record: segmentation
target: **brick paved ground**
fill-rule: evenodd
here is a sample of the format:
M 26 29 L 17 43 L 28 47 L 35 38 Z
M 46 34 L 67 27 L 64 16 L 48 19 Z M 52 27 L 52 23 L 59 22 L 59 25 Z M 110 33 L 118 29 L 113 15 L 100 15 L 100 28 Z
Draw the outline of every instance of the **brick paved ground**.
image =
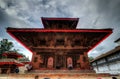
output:
M 63 73 L 59 74 L 61 73 L 36 73 L 34 74 L 12 74 L 4 75 L 0 75 L 0 79 L 112 79 L 112 76 L 108 75 L 100 74 L 94 74 L 88 73 L 84 74 L 86 73 L 82 74 L 80 74 L 68 73 L 70 74 L 66 73 L 61 74 Z M 120 79 L 120 76 L 117 76 L 117 79 Z

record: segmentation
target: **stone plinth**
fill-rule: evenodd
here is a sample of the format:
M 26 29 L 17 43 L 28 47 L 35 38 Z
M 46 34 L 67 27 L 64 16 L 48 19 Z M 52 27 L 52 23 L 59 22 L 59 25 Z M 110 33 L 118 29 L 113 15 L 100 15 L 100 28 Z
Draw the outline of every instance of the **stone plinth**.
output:
M 39 70 L 39 73 L 38 71 L 34 72 L 36 71 L 32 72 L 31 72 L 24 74 L 8 74 L 4 75 L 6 74 L 1 74 L 0 77 L 0 79 L 112 79 L 112 76 L 108 74 L 98 74 L 91 72 L 87 73 L 89 72 L 83 72 L 72 70 L 44 70 L 46 71 Z M 117 76 L 117 79 L 120 79 L 120 76 Z
M 56 73 L 58 74 L 52 73 L 40 73 L 42 74 L 36 73 L 38 74 L 10 74 L 3 77 L 0 77 L 0 79 L 7 79 L 5 78 L 10 79 L 113 79 L 110 77 L 113 77 L 107 74 L 92 74 L 94 73 L 90 74 L 92 73 L 86 73 L 84 74 L 80 73 L 82 74 L 72 73 L 68 73 L 70 74 L 66 73 L 62 74 L 63 73 Z M 116 77 L 119 79 L 120 77 L 118 76 Z

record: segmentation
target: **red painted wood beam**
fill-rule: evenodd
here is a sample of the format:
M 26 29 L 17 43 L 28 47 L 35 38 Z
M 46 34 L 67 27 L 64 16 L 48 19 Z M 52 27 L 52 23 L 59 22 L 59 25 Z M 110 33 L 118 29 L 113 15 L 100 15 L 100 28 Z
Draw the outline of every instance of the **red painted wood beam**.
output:
M 64 20 L 69 21 L 78 21 L 80 19 L 78 18 L 50 18 L 42 17 L 42 19 L 41 17 L 42 21 L 49 20 L 63 20 L 66 21 Z
M 0 65 L 6 65 L 4 64 L 14 65 L 12 64 L 19 66 L 24 66 L 24 64 L 22 63 L 10 62 L 0 62 Z
M 105 32 L 112 33 L 112 29 L 81 29 L 69 30 L 65 29 L 67 30 L 60 29 L 62 30 L 52 29 L 36 29 L 38 28 L 34 29 L 30 28 L 32 29 L 7 29 L 7 32 L 64 32 L 62 33 L 67 32 L 72 32 L 70 33 L 79 32 Z

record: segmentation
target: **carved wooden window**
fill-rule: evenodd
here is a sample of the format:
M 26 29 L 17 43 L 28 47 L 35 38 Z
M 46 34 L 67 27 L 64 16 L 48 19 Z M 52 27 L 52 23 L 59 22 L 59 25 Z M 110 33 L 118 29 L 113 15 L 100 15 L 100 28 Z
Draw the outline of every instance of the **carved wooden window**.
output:
M 56 41 L 56 45 L 60 46 L 58 45 L 64 45 L 64 39 L 57 39 Z
M 75 40 L 74 43 L 75 46 L 80 46 L 80 40 Z
M 46 45 L 46 40 L 44 39 L 40 39 L 40 46 L 42 46 Z

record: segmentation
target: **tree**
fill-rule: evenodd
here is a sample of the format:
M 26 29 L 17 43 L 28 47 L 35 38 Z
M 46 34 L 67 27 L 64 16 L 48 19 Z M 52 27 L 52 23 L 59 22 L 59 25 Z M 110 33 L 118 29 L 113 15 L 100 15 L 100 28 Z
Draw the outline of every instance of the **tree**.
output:
M 14 52 L 18 53 L 19 49 L 13 49 L 13 53 Z
M 93 57 L 89 57 L 89 60 L 90 62 L 95 59 Z
M 18 60 L 23 61 L 30 61 L 28 56 L 27 58 L 24 54 L 20 53 L 18 54 L 22 54 L 20 55 L 24 56 L 20 59 Z
M 23 56 L 25 57 L 20 58 L 19 61 L 22 62 L 30 62 L 29 57 Z
M 23 56 L 23 60 L 28 61 L 29 61 L 29 57 L 28 59 L 24 54 L 17 52 L 20 50 L 18 49 L 11 49 L 14 47 L 13 43 L 8 41 L 8 39 L 4 39 L 0 41 L 0 58 L 4 57 L 1 55 L 5 52 L 10 52 L 8 53 L 12 52 L 21 54 Z
M 1 58 L 3 53 L 6 51 L 11 51 L 13 47 L 13 43 L 8 41 L 8 39 L 4 39 L 0 41 L 0 58 Z

